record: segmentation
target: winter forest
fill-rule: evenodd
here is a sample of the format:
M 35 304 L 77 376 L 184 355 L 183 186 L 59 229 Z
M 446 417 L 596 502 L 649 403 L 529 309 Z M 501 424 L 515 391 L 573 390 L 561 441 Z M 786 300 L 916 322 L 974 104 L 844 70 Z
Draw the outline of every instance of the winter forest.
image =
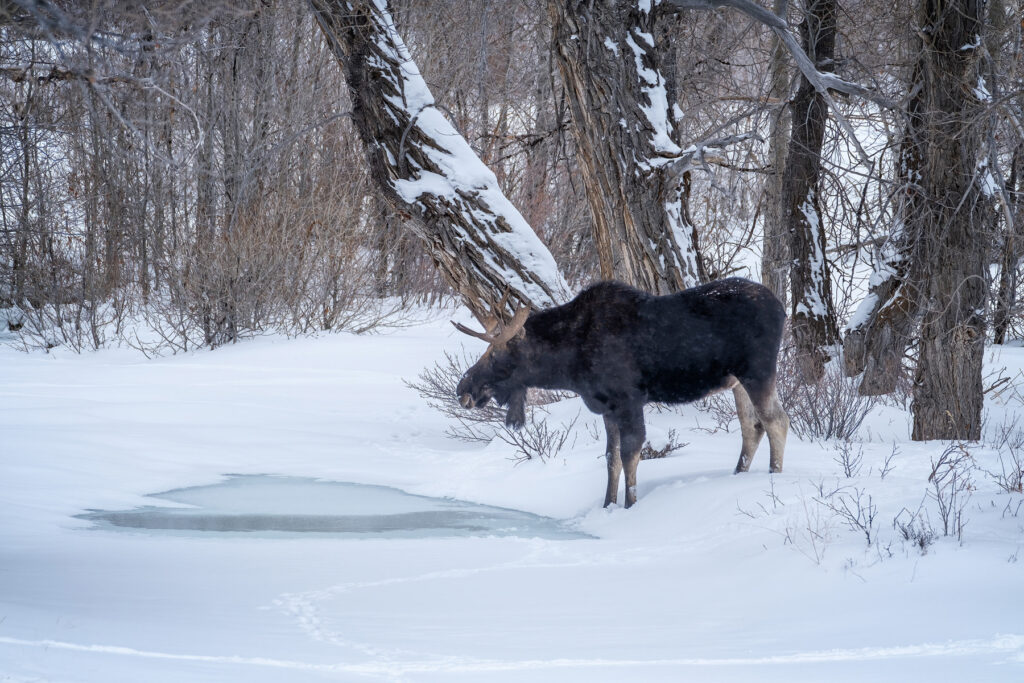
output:
M 0 680 L 608 680 L 632 673 L 641 680 L 1020 680 L 1024 670 L 1020 551 L 1024 536 L 1024 9 L 1018 0 L 155 0 L 0 0 L 0 576 Z M 520 431 L 506 425 L 506 409 L 460 407 L 455 385 L 486 347 L 449 326 L 495 329 L 570 300 L 591 283 L 613 279 L 661 296 L 732 276 L 764 284 L 787 312 L 776 389 L 790 422 L 785 470 L 769 475 L 766 445 L 747 474 L 731 475 L 743 426 L 729 391 L 686 405 L 648 404 L 636 508 L 603 507 L 605 425 L 572 393 L 530 390 Z

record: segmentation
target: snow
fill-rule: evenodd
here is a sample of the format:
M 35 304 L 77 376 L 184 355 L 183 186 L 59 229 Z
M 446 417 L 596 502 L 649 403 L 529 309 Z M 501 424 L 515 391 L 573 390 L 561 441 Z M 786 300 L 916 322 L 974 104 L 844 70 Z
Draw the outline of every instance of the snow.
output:
M 1002 187 L 998 180 L 994 177 L 987 157 L 983 157 L 977 162 L 976 171 L 979 181 L 981 190 L 984 195 L 991 198 L 1002 198 Z
M 985 102 L 989 103 L 993 101 L 992 95 L 986 87 L 983 76 L 979 74 L 976 86 L 972 90 L 975 97 L 981 102 Z
M 639 104 L 652 129 L 651 144 L 654 152 L 661 156 L 645 160 L 648 165 L 659 165 L 667 162 L 666 156 L 675 157 L 682 151 L 672 138 L 669 121 L 669 106 L 665 80 L 661 73 L 644 65 L 643 58 L 648 51 L 634 40 L 633 34 L 649 47 L 653 47 L 653 36 L 634 28 L 631 33 L 627 33 L 626 42 L 633 52 L 635 64 L 642 90 L 648 97 L 649 105 Z
M 813 237 L 810 241 L 811 252 L 808 259 L 809 263 L 810 286 L 806 287 L 803 298 L 795 303 L 795 312 L 808 316 L 822 318 L 826 316 L 828 308 L 823 298 L 826 267 L 825 258 L 820 238 L 820 219 L 814 204 L 812 188 L 799 208 L 807 222 L 809 234 Z
M 602 509 L 605 470 L 600 422 L 574 399 L 550 406 L 553 425 L 582 412 L 571 447 L 548 462 L 513 463 L 504 443 L 468 444 L 445 438 L 446 422 L 403 383 L 465 341 L 443 318 L 391 333 L 362 336 L 343 334 L 291 340 L 272 336 L 207 352 L 147 360 L 129 350 L 24 354 L 0 348 L 0 681 L 125 681 L 612 681 L 628 676 L 646 681 L 884 681 L 1023 680 L 1024 668 L 1020 551 L 1024 543 L 1022 496 L 1001 492 L 989 476 L 976 472 L 963 544 L 941 536 L 923 555 L 890 528 L 895 514 L 922 504 L 931 463 L 946 445 L 911 443 L 906 412 L 894 407 L 877 407 L 861 431 L 863 471 L 847 480 L 834 460 L 836 444 L 789 440 L 785 473 L 769 477 L 764 443 L 748 475 L 731 475 L 740 439 L 734 419 L 726 432 L 697 407 L 648 412 L 648 437 L 659 447 L 673 428 L 687 446 L 665 458 L 640 464 L 636 507 Z M 391 487 L 418 496 L 449 498 L 555 518 L 592 539 L 456 534 L 416 538 L 307 533 L 271 534 L 113 530 L 76 516 L 91 510 L 171 509 L 314 514 L 408 510 L 374 497 L 333 501 L 319 489 L 252 489 L 241 499 L 217 492 L 240 478 Z M 864 489 L 879 508 L 876 546 L 814 505 L 817 484 Z M 1019 387 L 987 396 L 990 421 L 1010 420 L 1020 409 Z M 1023 382 L 1024 348 L 988 355 L 987 367 Z M 999 471 L 996 451 L 977 444 L 969 446 L 981 469 Z M 879 474 L 896 438 L 895 470 Z M 934 503 L 924 500 L 935 524 Z

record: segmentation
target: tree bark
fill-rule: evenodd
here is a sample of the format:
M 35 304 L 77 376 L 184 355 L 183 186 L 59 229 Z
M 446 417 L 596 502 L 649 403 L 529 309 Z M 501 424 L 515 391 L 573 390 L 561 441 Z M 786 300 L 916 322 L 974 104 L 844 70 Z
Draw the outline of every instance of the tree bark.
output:
M 371 0 L 310 0 L 311 7 L 328 45 L 345 72 L 352 103 L 352 119 L 365 146 L 371 174 L 384 199 L 398 211 L 424 243 L 447 282 L 461 294 L 468 307 L 482 320 L 495 316 L 508 320 L 519 306 L 545 307 L 565 301 L 569 291 L 549 252 L 524 219 L 501 192 L 496 179 L 437 108 L 427 86 L 394 27 L 390 12 Z
M 1021 215 L 1021 211 L 1024 207 L 1024 194 L 1021 175 L 1024 170 L 1024 143 L 1016 147 L 1012 156 L 1010 176 L 1007 189 L 1010 196 L 1010 217 L 1013 223 L 1006 227 L 1000 257 L 1000 280 L 993 318 L 994 332 L 994 344 L 1004 344 L 1015 306 L 1019 266 L 1024 254 L 1024 220 Z
M 676 141 L 674 95 L 663 73 L 656 41 L 655 12 L 641 3 L 622 0 L 548 0 L 553 29 L 556 58 L 565 88 L 579 163 L 593 219 L 593 231 L 602 277 L 620 279 L 650 292 L 662 294 L 684 289 L 704 280 L 695 229 L 688 219 L 683 177 L 670 172 L 670 164 L 682 151 Z
M 844 364 L 846 374 L 851 377 L 863 372 L 858 391 L 862 395 L 873 396 L 893 393 L 904 373 L 903 363 L 907 348 L 912 341 L 921 311 L 921 283 L 928 275 L 922 268 L 923 255 L 919 253 L 929 226 L 912 218 L 927 208 L 928 200 L 918 179 L 925 164 L 924 140 L 919 133 L 927 127 L 927 95 L 924 89 L 915 85 L 923 82 L 924 62 L 920 59 L 914 66 L 911 81 L 911 96 L 905 111 L 906 123 L 898 151 L 897 174 L 897 222 L 876 258 L 874 272 L 869 281 L 869 292 L 851 318 L 844 340 Z
M 791 111 L 789 106 L 781 106 L 773 113 L 769 133 L 770 155 L 773 171 L 766 180 L 764 220 L 764 231 L 762 250 L 761 282 L 767 287 L 785 304 L 788 299 L 790 260 L 789 237 L 786 230 L 782 207 L 783 181 L 786 164 L 786 151 L 789 145 L 791 130 Z M 770 69 L 771 85 L 769 95 L 770 102 L 785 102 L 789 95 L 790 77 L 785 48 L 780 38 L 773 34 L 773 46 Z M 774 10 L 777 15 L 785 17 L 789 0 L 775 0 Z
M 979 439 L 981 434 L 982 376 L 985 324 L 987 250 L 995 223 L 994 200 L 986 191 L 985 138 L 992 119 L 987 112 L 979 70 L 981 38 L 986 32 L 983 0 L 921 1 L 921 89 L 925 99 L 920 128 L 913 131 L 922 151 L 920 181 L 926 201 L 913 214 L 905 216 L 905 222 L 919 225 L 915 232 L 925 236 L 920 249 L 922 271 L 931 275 L 923 280 L 921 293 L 923 313 L 913 399 L 913 439 Z
M 803 379 L 816 382 L 823 375 L 824 367 L 839 339 L 836 315 L 832 298 L 830 269 L 825 255 L 826 239 L 818 198 L 821 172 L 821 153 L 828 110 L 824 98 L 806 78 L 801 78 L 801 84 L 792 104 L 792 130 L 782 187 L 782 212 L 790 238 L 791 260 L 791 322 Z M 836 0 L 810 0 L 800 27 L 804 49 L 822 73 L 831 72 L 835 43 Z

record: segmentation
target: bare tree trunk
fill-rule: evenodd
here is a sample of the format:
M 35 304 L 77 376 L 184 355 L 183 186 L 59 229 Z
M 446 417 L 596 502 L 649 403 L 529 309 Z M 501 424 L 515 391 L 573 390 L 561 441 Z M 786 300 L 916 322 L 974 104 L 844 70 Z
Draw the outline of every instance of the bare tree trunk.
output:
M 987 251 L 995 225 L 994 200 L 985 194 L 985 140 L 992 117 L 985 112 L 986 103 L 979 100 L 981 36 L 985 35 L 984 0 L 957 0 L 943 3 L 921 0 L 922 51 L 919 58 L 926 76 L 920 84 L 925 98 L 922 127 L 914 131 L 921 143 L 922 162 L 919 181 L 928 200 L 904 220 L 922 225 L 916 232 L 925 236 L 920 252 L 923 272 L 929 273 L 922 286 L 923 314 L 913 400 L 913 439 L 979 439 L 981 430 L 982 377 L 985 325 Z
M 1004 344 L 1016 302 L 1016 292 L 1018 284 L 1018 273 L 1021 260 L 1024 256 L 1024 217 L 1020 214 L 1024 205 L 1024 190 L 1021 186 L 1022 182 L 1021 175 L 1024 170 L 1024 143 L 1015 148 L 1012 158 L 1010 176 L 1007 185 L 1011 207 L 1009 213 L 1012 220 L 1012 225 L 1007 226 L 1004 234 L 1000 262 L 1000 279 L 993 320 L 994 330 L 994 344 Z
M 310 0 L 310 5 L 329 46 L 345 72 L 352 101 L 354 123 L 365 146 L 372 176 L 385 199 L 399 211 L 421 238 L 447 281 L 455 288 L 478 317 L 485 318 L 495 314 L 509 318 L 518 304 L 544 307 L 565 301 L 569 291 L 549 252 L 523 218 L 500 191 L 494 174 L 486 168 L 438 109 L 424 81 L 396 31 L 389 12 L 372 1 Z
M 830 269 L 825 256 L 825 231 L 821 216 L 818 197 L 821 172 L 821 154 L 828 111 L 823 97 L 806 78 L 801 78 L 801 84 L 792 104 L 792 130 L 782 189 L 782 213 L 789 232 L 792 262 L 791 277 L 792 311 L 791 322 L 803 379 L 816 382 L 822 376 L 825 363 L 839 340 L 838 327 L 832 298 Z M 836 0 L 810 0 L 801 29 L 804 49 L 821 72 L 831 72 L 835 43 Z
M 983 398 L 981 375 L 985 331 L 986 257 L 995 225 L 994 200 L 986 195 L 988 179 L 985 139 L 991 123 L 980 85 L 979 52 L 985 32 L 983 3 L 978 0 L 957 0 L 941 4 L 923 0 L 919 8 L 920 45 L 911 85 L 913 94 L 907 106 L 906 130 L 899 157 L 900 189 L 899 221 L 881 255 L 868 296 L 852 320 L 845 344 L 847 374 L 864 370 L 860 393 L 884 394 L 894 389 L 914 327 L 920 322 L 917 370 L 914 378 L 913 439 L 979 439 Z
M 773 171 L 766 180 L 763 241 L 762 248 L 761 282 L 767 287 L 785 304 L 788 298 L 790 259 L 789 237 L 786 227 L 782 208 L 783 182 L 786 165 L 786 155 L 791 133 L 791 110 L 789 106 L 779 106 L 772 115 L 769 134 L 770 154 Z M 769 104 L 783 103 L 789 95 L 790 79 L 786 50 L 780 38 L 773 33 L 773 45 L 770 69 L 771 85 L 769 95 Z M 784 19 L 787 11 L 788 0 L 775 0 L 774 12 Z
M 594 223 L 593 231 L 602 277 L 621 279 L 652 293 L 667 293 L 690 287 L 704 279 L 695 232 L 688 219 L 682 178 L 670 172 L 668 165 L 681 151 L 676 139 L 674 96 L 661 69 L 661 60 L 655 41 L 655 12 L 641 3 L 624 0 L 549 0 L 557 62 L 566 91 L 579 162 Z
M 911 80 L 912 95 L 907 105 L 905 128 L 898 152 L 897 171 L 897 222 L 877 256 L 874 272 L 869 282 L 869 292 L 851 318 L 844 340 L 844 363 L 846 375 L 853 376 L 863 372 L 858 392 L 863 395 L 882 395 L 894 391 L 903 373 L 903 363 L 907 347 L 912 340 L 921 309 L 920 281 L 928 275 L 921 271 L 921 256 L 918 251 L 924 242 L 927 225 L 912 218 L 925 209 L 928 201 L 917 179 L 925 163 L 923 140 L 918 133 L 926 127 L 927 96 L 923 88 L 915 87 L 923 78 L 924 63 L 920 60 L 915 65 Z

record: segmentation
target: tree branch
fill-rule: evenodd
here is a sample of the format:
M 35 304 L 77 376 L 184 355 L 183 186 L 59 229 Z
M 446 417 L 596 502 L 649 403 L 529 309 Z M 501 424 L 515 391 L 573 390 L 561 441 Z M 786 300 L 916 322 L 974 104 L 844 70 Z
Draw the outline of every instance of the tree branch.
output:
M 897 104 L 885 97 L 864 87 L 840 78 L 832 74 L 819 71 L 794 36 L 785 20 L 767 9 L 750 0 L 666 0 L 667 4 L 679 9 L 710 10 L 730 7 L 765 25 L 777 35 L 792 56 L 799 70 L 806 80 L 821 94 L 837 122 L 854 144 L 863 162 L 869 164 L 869 159 L 859 142 L 850 123 L 839 111 L 829 91 L 832 90 L 863 98 L 885 108 L 895 108 Z

